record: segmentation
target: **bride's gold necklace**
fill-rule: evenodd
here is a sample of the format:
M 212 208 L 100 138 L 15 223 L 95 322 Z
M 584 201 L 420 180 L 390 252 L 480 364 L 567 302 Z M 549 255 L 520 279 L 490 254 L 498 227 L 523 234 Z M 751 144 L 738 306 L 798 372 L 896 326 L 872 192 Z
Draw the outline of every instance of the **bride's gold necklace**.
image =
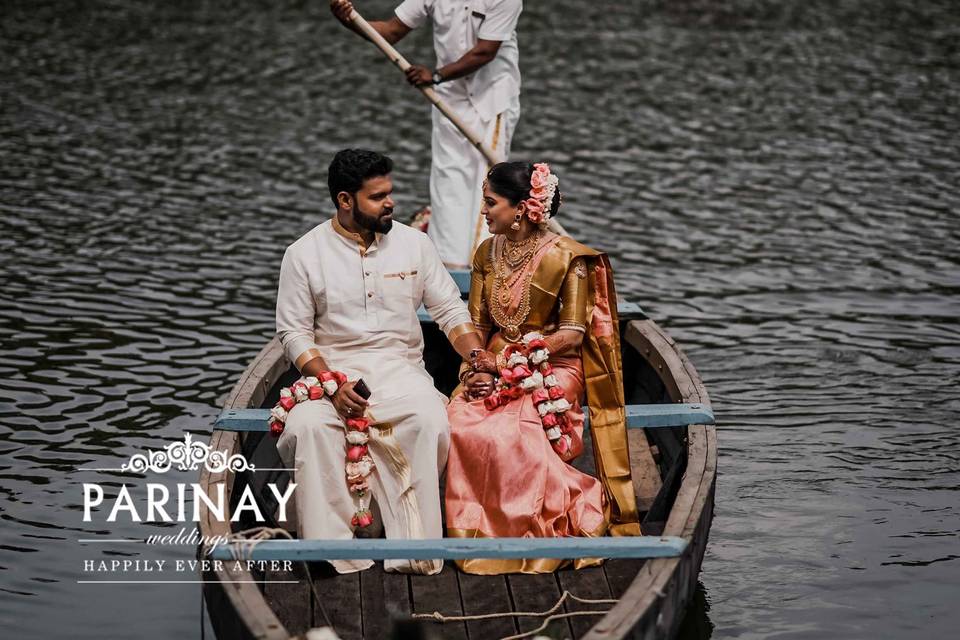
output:
M 512 242 L 504 238 L 498 255 L 493 250 L 494 276 L 494 285 L 490 309 L 492 317 L 501 328 L 503 336 L 513 343 L 520 338 L 520 328 L 530 314 L 530 282 L 534 271 L 525 269 L 535 253 L 543 234 L 537 231 L 522 241 Z M 521 299 L 516 311 L 510 315 L 507 310 L 512 298 L 511 289 L 523 278 Z

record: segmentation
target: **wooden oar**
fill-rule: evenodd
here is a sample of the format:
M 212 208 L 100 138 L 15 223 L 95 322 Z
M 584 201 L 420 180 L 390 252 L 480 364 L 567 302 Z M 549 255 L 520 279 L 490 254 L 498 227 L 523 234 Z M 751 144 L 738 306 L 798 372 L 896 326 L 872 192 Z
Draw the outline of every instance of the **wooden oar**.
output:
M 472 144 L 476 148 L 482 153 L 490 165 L 496 164 L 504 160 L 498 153 L 482 141 L 480 137 L 461 120 L 441 99 L 433 88 L 428 86 L 417 87 L 429 101 L 443 113 Z M 400 70 L 405 72 L 412 65 L 388 42 L 354 9 L 349 16 L 351 22 L 379 48 Z

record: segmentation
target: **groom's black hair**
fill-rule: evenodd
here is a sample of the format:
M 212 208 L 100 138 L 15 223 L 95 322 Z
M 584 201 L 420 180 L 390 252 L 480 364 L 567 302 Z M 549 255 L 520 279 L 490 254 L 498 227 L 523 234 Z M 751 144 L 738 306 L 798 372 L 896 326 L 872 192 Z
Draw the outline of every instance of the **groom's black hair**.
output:
M 372 151 L 360 149 L 345 149 L 336 153 L 329 167 L 328 174 L 328 185 L 331 197 L 335 205 L 338 205 L 337 194 L 341 192 L 355 194 L 362 188 L 364 180 L 375 177 L 385 176 L 391 173 L 393 166 L 392 160 L 385 155 Z

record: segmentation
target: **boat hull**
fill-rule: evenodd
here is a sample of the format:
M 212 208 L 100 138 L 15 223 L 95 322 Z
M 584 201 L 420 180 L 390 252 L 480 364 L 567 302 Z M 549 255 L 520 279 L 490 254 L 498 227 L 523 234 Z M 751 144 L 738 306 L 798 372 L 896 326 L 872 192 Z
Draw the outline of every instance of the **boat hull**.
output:
M 553 605 L 562 587 L 590 597 L 591 589 L 620 599 L 604 616 L 572 618 L 560 633 L 585 638 L 673 638 L 694 595 L 712 519 L 717 455 L 715 428 L 707 424 L 673 428 L 630 431 L 631 462 L 639 507 L 648 515 L 644 522 L 646 532 L 685 537 L 689 544 L 681 556 L 673 558 L 608 562 L 602 573 L 568 572 L 554 576 L 513 576 L 490 582 L 489 577 L 467 576 L 448 566 L 440 576 L 399 576 L 376 569 L 378 575 L 350 587 L 324 591 L 325 581 L 340 578 L 313 575 L 298 567 L 304 579 L 300 585 L 257 585 L 253 581 L 266 578 L 227 564 L 223 570 L 205 572 L 204 594 L 212 625 L 219 638 L 291 638 L 314 626 L 344 625 L 344 637 L 384 637 L 389 621 L 361 620 L 366 584 L 380 582 L 380 594 L 372 594 L 370 603 L 380 599 L 381 617 L 405 618 L 410 612 L 412 600 L 418 612 L 432 613 L 429 604 L 444 608 L 442 593 L 453 589 L 468 606 L 481 607 L 476 598 L 489 600 L 481 606 L 491 611 L 546 609 Z M 709 397 L 699 375 L 673 340 L 650 319 L 639 319 L 622 322 L 625 391 L 628 403 L 686 402 L 709 404 Z M 273 403 L 280 387 L 296 377 L 276 340 L 269 342 L 248 367 L 225 402 L 224 408 L 260 407 Z M 215 430 L 211 439 L 211 447 L 248 456 L 269 455 L 270 444 L 263 442 L 263 435 Z M 451 380 L 448 369 L 456 362 L 439 332 L 434 337 L 425 325 L 426 366 L 436 380 Z M 230 523 L 217 521 L 207 510 L 201 511 L 201 535 L 229 535 Z M 203 472 L 200 482 L 204 489 L 223 481 L 230 496 L 237 478 L 230 472 Z M 462 622 L 454 626 L 434 626 L 434 631 L 453 638 L 467 635 Z M 482 627 L 483 637 L 489 637 L 497 622 Z M 356 588 L 356 602 L 339 593 Z M 395 602 L 390 601 L 390 590 L 399 594 Z M 588 451 L 580 459 L 593 459 Z M 358 607 L 351 618 L 350 606 Z

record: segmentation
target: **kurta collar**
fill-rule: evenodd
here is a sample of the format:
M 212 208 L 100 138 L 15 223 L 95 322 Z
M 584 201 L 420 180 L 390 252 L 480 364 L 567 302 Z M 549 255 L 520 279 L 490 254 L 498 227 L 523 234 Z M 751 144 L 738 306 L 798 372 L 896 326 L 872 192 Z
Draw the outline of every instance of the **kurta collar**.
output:
M 332 224 L 333 228 L 339 235 L 348 240 L 356 243 L 361 254 L 364 254 L 371 248 L 365 245 L 362 235 L 350 231 L 343 227 L 339 222 L 338 218 L 335 214 L 332 219 Z M 375 233 L 373 243 L 372 241 L 371 246 L 378 244 L 382 234 L 378 233 Z

